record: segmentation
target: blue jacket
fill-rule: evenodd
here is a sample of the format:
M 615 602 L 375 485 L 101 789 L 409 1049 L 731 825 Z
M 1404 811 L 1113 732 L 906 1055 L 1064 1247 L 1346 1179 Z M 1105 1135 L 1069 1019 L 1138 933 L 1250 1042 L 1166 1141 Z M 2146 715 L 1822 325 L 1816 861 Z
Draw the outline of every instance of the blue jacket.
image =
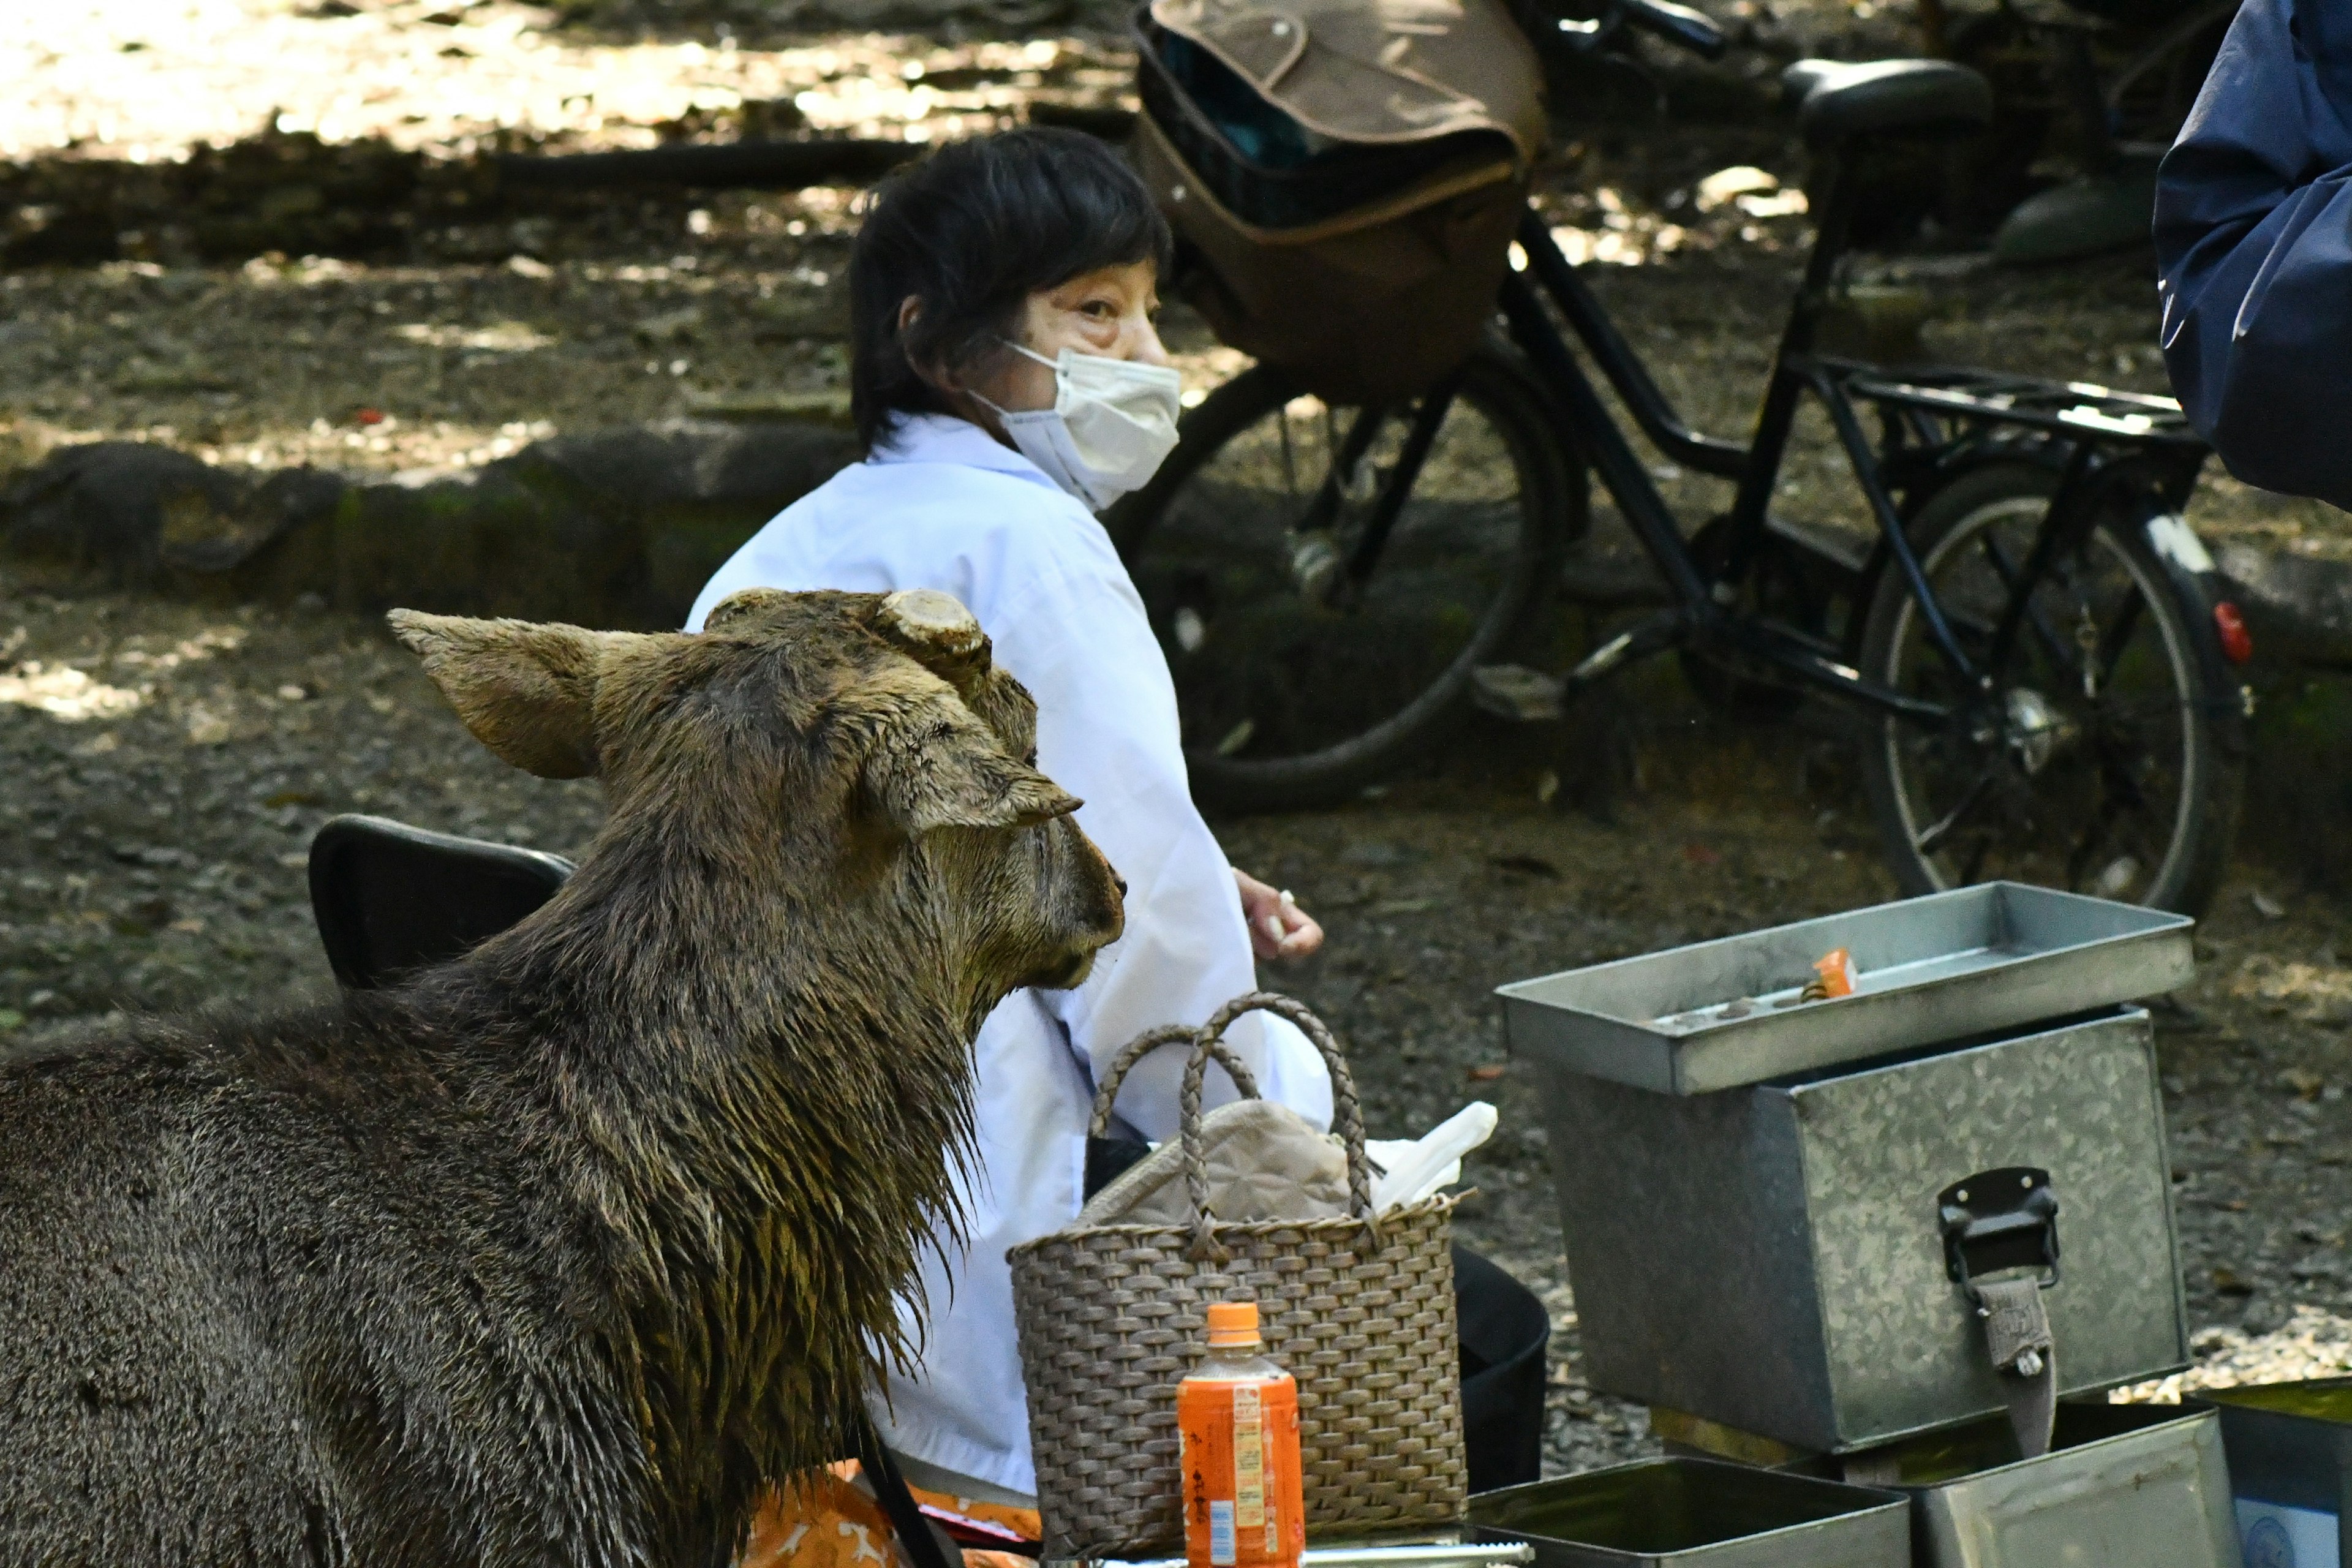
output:
M 2231 470 L 2251 484 L 2352 508 L 2352 5 L 2344 0 L 2244 0 L 2181 135 L 2160 166 L 2155 224 L 2163 315 L 2162 342 L 2172 382 L 2193 423 L 2214 445 Z

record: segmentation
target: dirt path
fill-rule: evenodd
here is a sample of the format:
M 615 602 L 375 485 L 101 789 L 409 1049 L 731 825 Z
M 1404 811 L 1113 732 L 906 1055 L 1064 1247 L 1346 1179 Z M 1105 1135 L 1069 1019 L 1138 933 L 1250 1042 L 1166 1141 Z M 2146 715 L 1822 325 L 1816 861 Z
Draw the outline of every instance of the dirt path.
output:
M 310 834 L 332 813 L 365 810 L 434 827 L 578 853 L 601 818 L 593 785 L 544 784 L 502 767 L 463 733 L 406 657 L 374 625 L 324 614 L 226 613 L 130 597 L 49 600 L 0 580 L 0 1038 L 34 1039 L 122 1009 L 274 1006 L 331 984 L 311 926 L 301 866 Z M 1507 1061 L 1491 988 L 1501 982 L 1878 900 L 1892 892 L 1860 815 L 1812 744 L 1790 736 L 1728 731 L 1671 706 L 1644 731 L 1639 787 L 1619 802 L 1613 826 L 1537 805 L 1541 752 L 1492 734 L 1460 753 L 1486 760 L 1331 813 L 1231 820 L 1219 827 L 1234 860 L 1293 889 L 1332 931 L 1323 956 L 1268 979 L 1330 1016 L 1358 1061 L 1376 1135 L 1415 1133 L 1473 1097 L 1498 1104 L 1503 1131 L 1474 1162 L 1465 1233 L 1548 1293 L 1562 1326 L 1549 1458 L 1579 1468 L 1645 1447 L 1645 1417 L 1582 1386 L 1557 1239 L 1540 1110 L 1524 1069 Z M 2352 953 L 2336 951 L 2342 905 L 2251 879 L 2232 884 L 2200 933 L 2200 979 L 2159 1025 L 2191 1318 L 2215 1374 L 2243 1380 L 2352 1363 L 2352 1320 L 2294 1315 L 2340 1311 L 2346 1296 L 2345 1217 L 2352 1208 Z

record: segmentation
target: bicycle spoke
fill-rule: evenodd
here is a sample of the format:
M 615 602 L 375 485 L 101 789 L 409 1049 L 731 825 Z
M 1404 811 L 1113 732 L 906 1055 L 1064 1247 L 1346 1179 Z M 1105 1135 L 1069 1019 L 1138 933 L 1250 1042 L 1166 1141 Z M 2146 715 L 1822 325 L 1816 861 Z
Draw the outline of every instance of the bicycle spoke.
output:
M 2145 605 L 2145 598 L 2136 589 L 2129 594 L 2117 612 L 2115 622 L 2103 637 L 2100 647 L 2102 663 L 2097 680 L 2098 689 L 2103 692 L 2107 689 Z
M 2063 642 L 2055 635 L 2040 608 L 2029 594 L 2025 606 L 2025 615 L 2036 636 L 2054 662 L 2066 673 L 2074 673 L 2076 662 L 2069 658 Z M 1988 528 L 1979 535 L 1982 552 L 2006 591 L 2013 597 L 2019 591 L 2016 572 L 2002 552 L 1991 529 Z
M 1985 860 L 1991 846 L 1991 834 L 1980 832 L 1975 838 L 1973 847 L 1963 868 L 1959 880 L 1963 885 L 1973 884 L 1980 879 Z
M 2103 698 L 2093 710 L 2093 718 L 2103 722 L 2117 721 L 2131 723 L 2149 719 L 2183 713 L 2188 705 L 2187 700 L 2178 693 L 2164 693 L 2151 696 L 2131 704 L 2119 704 Z
M 2107 837 L 2119 812 L 2116 807 L 2116 797 L 2107 795 L 2103 800 L 2101 808 L 2079 837 L 2065 863 L 2065 881 L 2070 889 L 2078 889 L 2091 857 Z
M 1915 843 L 1921 855 L 1933 855 L 1961 820 L 1983 797 L 1989 789 L 1992 779 L 1992 772 L 1989 769 L 1978 776 L 1958 803 L 1942 818 L 1915 838 Z

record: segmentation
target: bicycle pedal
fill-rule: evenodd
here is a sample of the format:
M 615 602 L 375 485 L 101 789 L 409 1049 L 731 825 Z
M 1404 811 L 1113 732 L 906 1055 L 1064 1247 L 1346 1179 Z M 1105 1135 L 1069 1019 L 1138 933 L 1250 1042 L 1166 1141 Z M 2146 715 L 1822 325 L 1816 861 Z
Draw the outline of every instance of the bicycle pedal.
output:
M 1473 670 L 1471 686 L 1474 704 L 1483 711 L 1517 722 L 1541 722 L 1559 720 L 1566 713 L 1565 683 L 1561 679 L 1522 665 L 1502 664 L 1479 667 Z

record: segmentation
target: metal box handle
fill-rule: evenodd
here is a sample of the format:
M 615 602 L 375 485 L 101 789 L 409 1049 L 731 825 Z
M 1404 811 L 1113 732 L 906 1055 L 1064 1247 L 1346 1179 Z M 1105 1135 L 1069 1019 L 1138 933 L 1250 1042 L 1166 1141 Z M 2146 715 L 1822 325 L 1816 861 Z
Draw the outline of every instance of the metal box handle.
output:
M 1948 1186 L 1937 1198 L 1948 1275 L 1975 1300 L 1979 1297 L 1974 1277 L 2012 1268 L 2036 1268 L 2046 1271 L 2038 1283 L 2045 1290 L 2060 1282 L 2060 1247 L 2057 1227 L 2059 1203 L 2047 1170 L 2030 1167 L 2006 1167 L 1977 1173 Z

